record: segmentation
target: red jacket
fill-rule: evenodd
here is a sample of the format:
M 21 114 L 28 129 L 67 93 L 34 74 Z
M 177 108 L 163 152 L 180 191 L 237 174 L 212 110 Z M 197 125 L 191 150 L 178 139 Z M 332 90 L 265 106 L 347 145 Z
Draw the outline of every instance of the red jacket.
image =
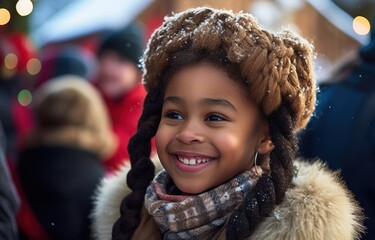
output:
M 113 156 L 105 162 L 105 165 L 107 172 L 112 172 L 117 169 L 125 161 L 129 161 L 129 156 L 127 148 L 130 138 L 136 133 L 138 121 L 142 113 L 144 100 L 147 94 L 143 86 L 140 82 L 136 87 L 126 94 L 120 99 L 115 100 L 104 97 L 105 102 L 107 106 L 111 121 L 114 132 L 118 139 L 119 143 L 118 147 Z

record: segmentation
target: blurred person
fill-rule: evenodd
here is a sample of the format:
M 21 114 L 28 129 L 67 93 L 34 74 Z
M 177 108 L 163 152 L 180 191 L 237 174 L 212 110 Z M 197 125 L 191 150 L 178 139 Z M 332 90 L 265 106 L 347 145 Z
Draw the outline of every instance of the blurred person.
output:
M 144 36 L 141 28 L 137 23 L 133 23 L 128 26 L 107 36 L 100 45 L 98 51 L 98 75 L 95 83 L 102 94 L 104 98 L 110 114 L 113 129 L 119 141 L 119 146 L 116 152 L 105 164 L 108 172 L 112 172 L 118 168 L 129 156 L 127 148 L 130 137 L 136 132 L 138 120 L 141 114 L 144 100 L 146 92 L 141 81 L 141 72 L 139 64 L 139 59 L 143 53 L 144 41 Z
M 84 79 L 91 79 L 95 73 L 96 59 L 94 54 L 87 50 L 83 47 L 76 44 L 67 44 L 61 45 L 48 47 L 41 52 L 41 70 L 35 84 L 37 88 L 39 86 L 48 80 L 54 79 L 56 77 L 68 74 L 70 74 L 82 77 Z
M 104 175 L 104 169 L 101 161 L 111 155 L 116 147 L 116 142 L 111 130 L 107 113 L 99 93 L 92 85 L 80 77 L 72 75 L 65 75 L 58 78 L 49 80 L 38 89 L 34 95 L 35 99 L 33 109 L 36 121 L 36 127 L 25 141 L 24 148 L 20 154 L 18 173 L 26 200 L 35 216 L 51 239 L 89 239 L 89 215 L 91 207 L 91 197 L 97 184 Z
M 18 208 L 19 204 L 19 200 L 12 180 L 7 166 L 3 149 L 5 145 L 5 138 L 3 130 L 0 121 L 0 239 L 8 239 L 6 240 L 18 239 L 18 233 L 16 219 L 16 212 Z
M 91 52 L 87 51 L 82 47 L 74 44 L 69 44 L 65 45 L 61 45 L 48 47 L 40 52 L 41 69 L 29 90 L 32 92 L 45 82 L 60 76 L 70 74 L 78 76 L 85 80 L 91 77 L 95 68 L 95 57 Z M 30 105 L 26 106 L 22 106 L 18 101 L 14 101 L 12 108 L 14 124 L 16 129 L 17 134 L 16 136 L 17 144 L 22 143 L 24 139 L 34 127 L 34 117 L 30 108 Z
M 330 168 L 341 170 L 342 175 L 349 188 L 364 209 L 367 232 L 362 239 L 375 239 L 375 182 L 373 178 L 373 172 L 375 168 L 375 31 L 373 28 L 370 43 L 349 56 L 341 62 L 330 78 L 322 83 L 320 87 L 321 91 L 318 97 L 318 103 L 315 115 L 304 132 L 300 134 L 300 151 L 302 156 L 313 159 L 317 157 L 327 162 Z
M 38 222 L 27 201 L 21 185 L 16 167 L 20 150 L 24 149 L 25 140 L 32 130 L 36 128 L 35 123 L 35 117 L 32 109 L 32 105 L 21 105 L 17 98 L 17 92 L 25 87 L 25 81 L 19 81 L 16 79 L 15 83 L 19 83 L 14 88 L 12 95 L 8 90 L 9 102 L 3 103 L 8 107 L 10 115 L 6 115 L 13 128 L 12 148 L 14 153 L 9 159 L 8 163 L 19 194 L 22 202 L 20 209 L 17 215 L 17 221 L 21 232 L 20 239 L 25 235 L 29 239 L 39 239 L 37 240 L 47 239 L 47 234 L 43 228 Z M 86 51 L 85 48 L 75 44 L 70 44 L 66 45 L 62 45 L 48 46 L 39 52 L 39 58 L 41 62 L 41 69 L 37 76 L 32 81 L 28 81 L 27 89 L 33 94 L 35 90 L 42 84 L 50 80 L 55 80 L 62 79 L 56 77 L 68 74 L 72 74 L 81 77 L 80 80 L 86 81 L 92 75 L 96 60 L 94 55 L 90 51 Z

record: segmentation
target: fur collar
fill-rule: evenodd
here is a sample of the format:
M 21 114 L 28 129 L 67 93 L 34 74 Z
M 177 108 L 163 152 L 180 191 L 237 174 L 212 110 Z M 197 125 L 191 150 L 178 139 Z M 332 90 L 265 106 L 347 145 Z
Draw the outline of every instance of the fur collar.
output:
M 279 205 L 275 209 L 272 215 L 263 221 L 255 232 L 251 237 L 251 240 L 270 239 L 336 239 L 345 240 L 358 239 L 360 232 L 364 231 L 361 224 L 362 220 L 361 211 L 351 194 L 346 188 L 337 174 L 330 171 L 320 162 L 309 163 L 298 160 L 295 163 L 299 171 L 293 181 L 296 187 L 287 191 L 285 200 Z M 127 163 L 116 176 L 103 180 L 98 189 L 95 199 L 95 207 L 92 214 L 93 222 L 92 228 L 95 239 L 104 240 L 111 240 L 112 225 L 119 217 L 119 206 L 124 196 L 130 192 L 126 184 L 126 176 L 131 166 Z M 162 168 L 158 160 L 153 158 L 157 171 Z

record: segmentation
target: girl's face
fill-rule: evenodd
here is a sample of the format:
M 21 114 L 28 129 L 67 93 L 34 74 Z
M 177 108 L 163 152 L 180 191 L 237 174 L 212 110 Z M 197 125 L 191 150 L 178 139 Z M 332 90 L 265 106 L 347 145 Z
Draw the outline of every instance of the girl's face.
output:
M 156 143 L 158 154 L 162 164 L 177 186 L 182 192 L 190 194 L 197 194 L 222 184 L 240 173 L 251 169 L 256 151 L 263 142 L 269 139 L 267 123 L 261 121 L 260 115 L 255 105 L 243 94 L 238 85 L 223 71 L 213 65 L 204 63 L 199 65 L 187 67 L 173 75 L 167 86 L 164 98 L 161 121 L 156 136 Z

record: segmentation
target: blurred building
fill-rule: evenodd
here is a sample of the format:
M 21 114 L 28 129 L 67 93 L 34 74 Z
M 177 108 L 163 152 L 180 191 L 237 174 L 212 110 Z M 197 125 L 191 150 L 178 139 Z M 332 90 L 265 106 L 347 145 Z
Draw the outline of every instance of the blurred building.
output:
M 346 54 L 351 51 L 368 42 L 369 34 L 361 35 L 354 32 L 353 25 L 353 17 L 361 15 L 372 21 L 375 5 L 375 1 L 359 0 L 346 1 L 342 0 L 323 0 L 319 1 L 309 0 L 237 0 L 233 1 L 221 0 L 131 0 L 124 1 L 120 0 L 68 0 L 58 1 L 40 0 L 36 1 L 22 0 L 34 2 L 34 9 L 28 18 L 30 19 L 28 28 L 21 28 L 27 29 L 34 44 L 39 48 L 55 44 L 80 43 L 91 49 L 95 49 L 97 42 L 103 32 L 120 28 L 134 20 L 144 23 L 147 37 L 161 24 L 164 16 L 174 12 L 178 12 L 192 7 L 207 6 L 218 8 L 231 9 L 236 12 L 241 11 L 253 13 L 259 20 L 263 26 L 277 30 L 283 27 L 293 28 L 315 45 L 318 59 L 318 64 L 323 70 L 334 64 Z M 15 21 L 9 21 L 13 29 L 18 29 L 25 25 L 25 19 L 17 17 Z M 13 10 L 9 12 L 14 15 L 17 11 Z M 0 26 L 0 36 L 3 32 Z M 12 5 L 3 5 L 8 8 Z

